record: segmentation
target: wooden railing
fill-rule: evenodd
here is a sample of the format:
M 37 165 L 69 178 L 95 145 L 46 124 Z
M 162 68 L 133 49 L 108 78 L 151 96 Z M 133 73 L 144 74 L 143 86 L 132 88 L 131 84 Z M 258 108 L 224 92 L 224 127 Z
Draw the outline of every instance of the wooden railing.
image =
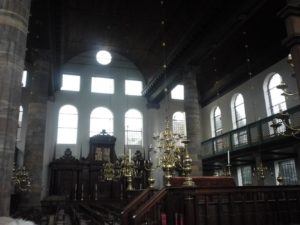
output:
M 133 214 L 137 208 L 138 209 L 139 207 L 150 199 L 155 191 L 154 189 L 149 188 L 147 189 L 146 189 L 139 195 L 130 202 L 129 203 L 124 209 L 121 213 L 122 217 L 122 225 L 131 225 L 132 212 Z
M 281 224 L 300 224 L 300 186 L 291 186 L 267 187 L 262 187 L 207 188 L 201 188 L 197 187 L 189 188 L 165 188 L 154 194 L 152 198 L 145 202 L 136 209 L 129 224 L 140 225 L 146 224 L 161 225 L 241 225 L 249 225 L 262 224 L 266 225 Z
M 264 143 L 267 143 L 273 140 L 276 140 L 280 138 L 284 138 L 284 136 L 280 135 L 281 132 L 285 132 L 285 128 L 283 125 L 278 128 L 278 133 L 276 134 L 271 126 L 272 122 L 276 115 L 273 115 L 268 117 L 247 125 L 234 130 L 232 130 L 221 135 L 209 139 L 202 142 L 202 146 L 203 158 L 205 158 L 220 154 L 225 153 L 229 150 L 230 151 L 248 148 Z M 300 127 L 300 106 L 296 106 L 287 110 L 290 115 L 290 122 L 293 127 Z

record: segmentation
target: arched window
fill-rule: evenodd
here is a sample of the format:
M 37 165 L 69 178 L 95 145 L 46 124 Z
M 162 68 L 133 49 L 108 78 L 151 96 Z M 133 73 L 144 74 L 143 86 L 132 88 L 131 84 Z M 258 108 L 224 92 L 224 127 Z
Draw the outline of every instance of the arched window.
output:
M 186 123 L 185 112 L 183 112 L 177 111 L 179 112 L 175 112 L 172 117 L 172 125 L 173 133 L 175 134 L 179 134 L 185 136 L 186 136 Z
M 217 106 L 214 111 L 213 117 L 214 127 L 214 132 L 215 136 L 221 135 L 222 133 L 222 126 L 221 111 L 219 107 Z
M 108 109 L 104 107 L 97 107 L 91 112 L 90 119 L 90 137 L 100 133 L 103 130 L 105 130 L 108 134 L 113 135 L 113 113 Z
M 246 125 L 246 117 L 245 110 L 244 99 L 242 95 L 243 94 L 239 94 L 235 96 L 233 107 L 234 113 L 234 128 L 238 128 Z
M 17 141 L 20 141 L 21 139 L 21 131 L 22 127 L 23 113 L 23 108 L 21 105 L 19 108 L 18 122 L 17 135 Z
M 232 104 L 233 120 L 233 125 L 234 129 L 236 129 L 242 127 L 246 125 L 246 118 L 244 100 L 242 94 L 236 94 L 233 98 Z M 233 134 L 233 141 L 234 145 L 246 144 L 247 142 L 247 130 L 240 130 L 240 129 L 234 133 Z
M 286 100 L 284 96 L 282 95 L 281 95 L 283 91 L 282 90 L 277 88 L 277 84 L 278 86 L 282 81 L 282 77 L 277 73 L 273 75 L 266 78 L 265 85 L 267 87 L 264 87 L 266 96 L 265 96 L 268 115 L 269 116 L 278 113 L 282 110 L 282 111 L 286 110 Z
M 77 108 L 71 105 L 65 105 L 60 108 L 59 112 L 58 121 L 57 142 L 57 144 L 76 144 L 77 140 L 77 136 L 78 118 L 78 113 Z
M 138 145 L 142 146 L 143 144 L 143 118 L 142 113 L 135 109 L 129 109 L 125 114 L 125 144 L 128 145 Z
M 222 128 L 221 111 L 218 105 L 217 107 L 212 108 L 211 115 L 210 113 L 211 124 L 212 136 L 214 137 L 218 136 L 222 134 Z M 222 137 L 218 137 L 214 139 L 214 151 L 216 152 L 223 151 L 224 145 L 223 139 Z

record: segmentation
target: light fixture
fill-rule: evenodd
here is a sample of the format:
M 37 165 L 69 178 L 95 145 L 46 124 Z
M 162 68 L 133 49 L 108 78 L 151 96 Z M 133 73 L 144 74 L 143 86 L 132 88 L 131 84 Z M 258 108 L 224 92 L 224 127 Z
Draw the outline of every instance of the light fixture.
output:
M 274 132 L 277 132 L 277 128 L 283 125 L 285 126 L 285 131 L 280 133 L 281 135 L 286 136 L 291 136 L 300 139 L 300 128 L 297 128 L 292 125 L 290 121 L 290 114 L 287 112 L 280 111 L 279 113 L 275 115 L 275 118 L 278 120 L 273 120 L 271 127 L 275 128 L 274 129 Z
M 291 124 L 290 115 L 286 110 L 285 112 L 281 110 L 280 111 L 279 113 L 275 115 L 275 119 L 272 120 L 272 124 L 270 126 L 274 129 L 274 133 L 277 134 L 278 132 L 278 128 L 283 125 L 284 125 L 286 131 L 278 133 L 285 136 L 291 136 L 300 139 L 300 128 L 297 128 L 295 127 Z M 290 92 L 287 90 L 288 86 L 285 82 L 281 81 L 281 83 L 275 87 L 277 87 L 279 89 L 284 93 L 280 94 L 286 97 L 289 96 L 293 96 L 298 94 L 298 92 Z M 292 57 L 290 53 L 288 56 L 287 62 L 294 70 L 294 65 L 292 62 Z
M 288 88 L 288 85 L 283 81 L 281 81 L 281 83 L 275 87 L 277 88 L 281 90 L 282 90 L 282 94 L 281 95 L 285 96 L 285 97 L 297 95 L 299 93 L 297 92 L 289 92 L 287 88 Z M 292 56 L 290 53 L 288 56 L 287 62 L 292 68 L 294 71 L 294 65 L 292 61 Z
M 271 169 L 266 166 L 263 165 L 262 162 L 257 166 L 253 168 L 253 170 L 252 175 L 257 177 L 258 178 L 262 180 L 264 180 L 266 176 L 269 173 L 272 177 L 273 175 L 273 174 L 271 170 Z
M 281 81 L 281 83 L 275 87 L 277 88 L 281 90 L 282 90 L 282 91 L 281 95 L 285 96 L 285 97 L 297 95 L 299 93 L 297 92 L 290 92 L 287 90 L 288 86 L 284 81 Z
M 101 50 L 97 52 L 96 57 L 97 62 L 101 64 L 102 65 L 108 65 L 111 61 L 112 58 L 111 54 L 107 51 L 105 50 Z
M 20 168 L 16 168 L 15 165 L 13 168 L 12 181 L 15 185 L 17 189 L 17 191 L 24 192 L 29 192 L 31 189 L 31 177 L 30 177 L 28 172 L 25 167 Z

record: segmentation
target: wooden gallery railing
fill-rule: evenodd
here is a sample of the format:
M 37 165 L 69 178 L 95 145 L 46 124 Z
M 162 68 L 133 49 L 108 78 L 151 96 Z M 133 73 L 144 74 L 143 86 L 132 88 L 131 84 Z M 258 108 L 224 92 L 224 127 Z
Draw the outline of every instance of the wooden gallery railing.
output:
M 144 204 L 134 202 L 140 206 L 132 212 L 132 217 L 129 221 L 121 224 L 144 225 L 148 224 L 157 225 L 249 225 L 262 224 L 267 225 L 296 224 L 300 224 L 300 186 L 275 186 L 273 187 L 241 187 L 219 188 L 185 188 L 181 187 L 165 188 L 156 193 L 148 201 L 142 200 Z

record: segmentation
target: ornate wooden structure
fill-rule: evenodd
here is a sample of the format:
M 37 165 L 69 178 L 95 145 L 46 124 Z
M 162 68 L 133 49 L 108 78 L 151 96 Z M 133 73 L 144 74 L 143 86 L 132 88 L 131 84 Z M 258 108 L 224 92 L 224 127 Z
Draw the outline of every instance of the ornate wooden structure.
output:
M 90 138 L 89 143 L 89 153 L 86 159 L 85 158 L 77 159 L 73 157 L 70 149 L 66 149 L 64 154 L 61 158 L 57 159 L 50 163 L 50 181 L 49 196 L 59 196 L 64 199 L 69 200 L 99 200 L 104 198 L 117 199 L 125 198 L 128 196 L 126 192 L 126 179 L 121 175 L 122 159 L 117 157 L 115 151 L 115 146 L 116 138 L 103 131 L 101 133 Z M 134 189 L 139 189 L 146 188 L 147 184 L 147 177 L 148 173 L 144 171 L 144 158 L 142 158 L 140 151 L 137 151 L 131 160 L 134 162 L 133 185 Z M 106 169 L 108 164 L 112 166 L 113 173 L 111 178 L 107 180 L 108 175 Z
M 67 149 L 62 157 L 50 163 L 50 183 L 49 196 L 54 195 L 63 196 L 70 200 L 83 200 L 92 199 L 96 200 L 102 197 L 120 197 L 120 181 L 105 181 L 103 178 L 103 165 L 108 162 L 114 163 L 117 158 L 114 148 L 116 139 L 114 136 L 109 135 L 104 131 L 90 138 L 90 150 L 87 158 L 76 159 L 72 154 L 71 150 Z

